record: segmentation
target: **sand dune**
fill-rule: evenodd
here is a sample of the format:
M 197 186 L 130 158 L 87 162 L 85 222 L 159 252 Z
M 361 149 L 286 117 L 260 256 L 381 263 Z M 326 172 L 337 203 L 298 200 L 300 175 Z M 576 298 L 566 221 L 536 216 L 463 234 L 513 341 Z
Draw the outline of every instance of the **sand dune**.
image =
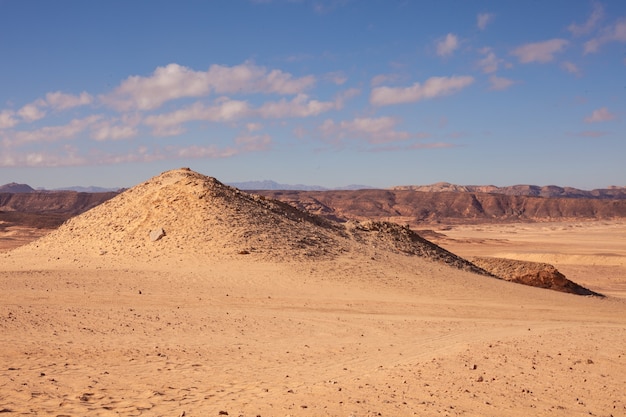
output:
M 626 300 L 616 297 L 582 297 L 519 285 L 473 273 L 443 253 L 431 256 L 433 249 L 399 228 L 387 232 L 368 225 L 342 229 L 276 202 L 244 194 L 191 171 L 177 170 L 160 175 L 75 218 L 38 241 L 1 255 L 2 269 L 0 273 L 0 411 L 8 415 L 341 416 L 483 416 L 488 415 L 617 416 L 626 414 Z M 153 242 L 148 232 L 162 227 L 167 235 Z

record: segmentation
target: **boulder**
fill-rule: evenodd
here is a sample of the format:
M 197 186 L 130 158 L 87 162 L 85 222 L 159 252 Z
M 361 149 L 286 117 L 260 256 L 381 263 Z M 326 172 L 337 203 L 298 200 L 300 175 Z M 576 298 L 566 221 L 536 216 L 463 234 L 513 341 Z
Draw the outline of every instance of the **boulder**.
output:
M 152 230 L 149 235 L 152 242 L 157 241 L 166 235 L 166 234 L 163 228 L 157 228 L 153 230 Z

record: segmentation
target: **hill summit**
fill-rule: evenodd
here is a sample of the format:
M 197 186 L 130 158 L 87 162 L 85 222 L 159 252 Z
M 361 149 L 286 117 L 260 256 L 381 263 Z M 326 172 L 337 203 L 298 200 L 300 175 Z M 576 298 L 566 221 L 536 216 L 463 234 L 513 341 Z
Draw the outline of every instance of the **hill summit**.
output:
M 487 273 L 469 262 L 422 238 L 408 228 L 385 222 L 338 223 L 308 213 L 283 202 L 244 192 L 186 168 L 165 172 L 122 193 L 85 213 L 70 219 L 55 231 L 17 251 L 39 251 L 46 248 L 60 257 L 73 258 L 100 256 L 114 263 L 130 256 L 135 260 L 150 262 L 160 259 L 195 259 L 201 262 L 217 257 L 234 257 L 244 255 L 257 259 L 286 262 L 301 260 L 333 259 L 344 254 L 364 256 L 373 251 L 389 251 L 418 257 L 483 274 Z

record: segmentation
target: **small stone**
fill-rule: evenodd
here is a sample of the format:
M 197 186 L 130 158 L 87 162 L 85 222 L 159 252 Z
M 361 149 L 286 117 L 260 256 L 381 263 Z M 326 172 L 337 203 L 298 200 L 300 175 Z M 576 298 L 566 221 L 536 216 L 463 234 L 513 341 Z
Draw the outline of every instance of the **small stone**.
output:
M 166 235 L 166 234 L 163 228 L 158 228 L 151 231 L 149 237 L 150 235 L 150 240 L 154 242 L 159 240 Z

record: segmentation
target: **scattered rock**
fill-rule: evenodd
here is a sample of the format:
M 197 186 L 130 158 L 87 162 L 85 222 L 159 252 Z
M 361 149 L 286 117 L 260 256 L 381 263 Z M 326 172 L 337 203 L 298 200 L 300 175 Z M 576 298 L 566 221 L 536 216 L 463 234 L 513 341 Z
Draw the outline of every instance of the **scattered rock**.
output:
M 164 229 L 162 228 L 158 228 L 151 231 L 149 237 L 150 235 L 150 240 L 154 242 L 159 240 L 166 235 Z

